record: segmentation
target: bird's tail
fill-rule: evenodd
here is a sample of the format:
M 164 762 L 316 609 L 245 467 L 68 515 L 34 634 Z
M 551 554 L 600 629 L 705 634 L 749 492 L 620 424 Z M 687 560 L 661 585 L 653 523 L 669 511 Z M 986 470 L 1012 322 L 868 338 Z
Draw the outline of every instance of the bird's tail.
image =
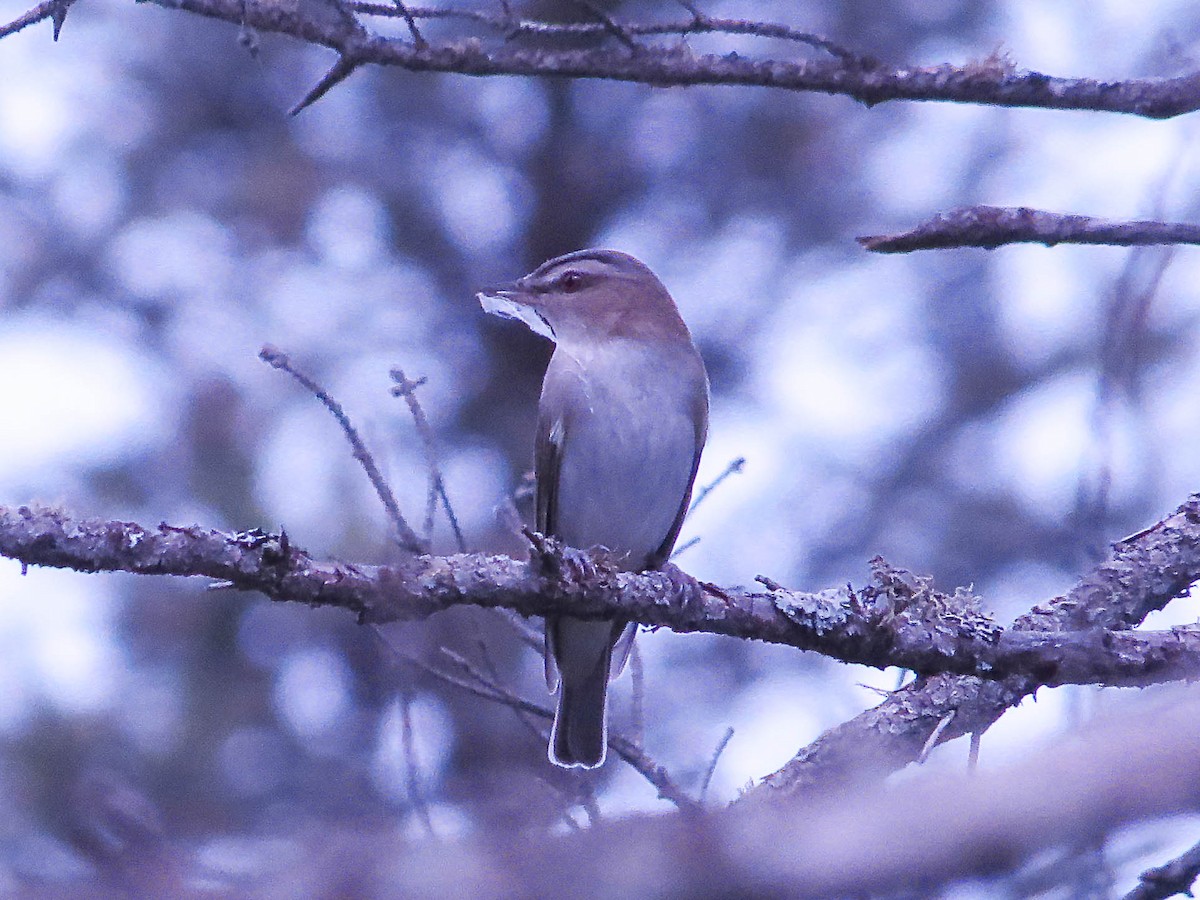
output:
M 606 699 L 613 644 L 620 632 L 612 622 L 587 622 L 569 619 L 560 619 L 549 625 L 552 637 L 550 643 L 557 660 L 560 678 L 556 713 L 549 748 L 550 760 L 561 767 L 597 768 L 605 761 L 607 741 L 607 722 Z

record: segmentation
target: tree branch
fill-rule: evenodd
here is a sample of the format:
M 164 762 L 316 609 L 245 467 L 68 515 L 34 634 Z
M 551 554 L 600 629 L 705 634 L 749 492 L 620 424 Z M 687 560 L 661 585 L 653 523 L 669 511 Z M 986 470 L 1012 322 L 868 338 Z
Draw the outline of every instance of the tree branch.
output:
M 952 709 L 957 715 L 943 730 L 939 742 L 986 730 L 1008 709 L 1044 684 L 1036 670 L 995 681 L 944 674 L 917 681 L 893 693 L 884 702 L 822 735 L 744 797 L 759 798 L 801 793 L 836 782 L 851 782 L 892 772 L 918 759 L 929 737 Z M 1170 516 L 1112 545 L 1108 558 L 1081 579 L 1071 591 L 1031 610 L 1006 633 L 1010 637 L 1022 632 L 1040 632 L 1045 637 L 1058 630 L 1094 632 L 1127 629 L 1185 592 L 1200 576 L 1200 495 L 1193 495 Z
M 942 213 L 910 230 L 898 234 L 857 237 L 858 243 L 869 251 L 881 253 L 903 253 L 919 250 L 973 247 L 991 249 L 1011 243 L 1038 243 L 1049 247 L 1062 243 L 1127 246 L 1174 244 L 1200 244 L 1200 225 L 1151 221 L 1118 221 L 1018 207 L 973 206 Z
M 1138 885 L 1125 895 L 1124 900 L 1162 900 L 1178 895 L 1193 897 L 1191 889 L 1200 873 L 1200 844 L 1197 844 L 1178 857 L 1161 866 L 1149 869 L 1140 875 Z
M 330 74 L 339 76 L 347 66 L 369 63 L 397 66 L 412 71 L 451 72 L 475 76 L 510 75 L 609 79 L 661 86 L 716 85 L 762 86 L 846 96 L 870 106 L 892 100 L 943 101 L 1001 106 L 1109 111 L 1165 120 L 1200 108 L 1200 71 L 1173 78 L 1114 81 L 1057 77 L 1017 69 L 1009 59 L 996 56 L 964 65 L 886 66 L 869 56 L 852 53 L 825 39 L 776 23 L 716 19 L 695 13 L 680 23 L 554 23 L 437 7 L 428 9 L 379 3 L 277 3 L 264 0 L 155 0 L 163 8 L 177 8 L 258 31 L 284 34 L 337 51 L 342 62 Z M 711 33 L 738 34 L 805 44 L 828 52 L 834 59 L 807 60 L 778 55 L 707 54 L 694 52 L 680 38 Z M 408 21 L 439 18 L 459 20 L 467 31 L 440 43 L 389 38 L 369 32 L 343 9 L 361 16 L 401 17 Z M 637 44 L 637 52 L 600 43 L 585 48 L 539 47 L 536 42 L 560 36 L 611 35 L 614 28 L 627 39 L 658 36 L 660 40 Z M 58 13 L 60 2 L 41 4 L 0 31 L 0 37 Z
M 980 690 L 1025 690 L 1068 683 L 1143 684 L 1200 675 L 1200 631 L 1181 629 L 1157 633 L 1121 633 L 1104 630 L 1124 627 L 1183 591 L 1200 575 L 1200 495 L 1195 495 L 1173 516 L 1115 548 L 1112 559 L 1066 597 L 1034 610 L 1016 629 L 1003 630 L 979 610 L 977 599 L 961 589 L 951 596 L 935 592 L 930 581 L 874 560 L 874 582 L 857 592 L 848 587 L 813 594 L 785 590 L 767 579 L 766 593 L 705 585 L 677 570 L 626 574 L 601 552 L 585 553 L 536 535 L 530 561 L 478 554 L 415 557 L 392 566 L 372 567 L 316 561 L 283 536 L 254 531 L 231 535 L 201 528 L 161 525 L 152 530 L 133 523 L 75 519 L 53 508 L 0 508 L 0 554 L 28 564 L 71 568 L 83 572 L 106 571 L 210 577 L 241 590 L 259 591 L 272 599 L 346 608 L 365 624 L 418 619 L 459 604 L 508 608 L 528 616 L 565 611 L 582 618 L 620 618 L 683 632 L 705 632 L 778 643 L 874 667 L 900 666 L 923 674 L 968 673 L 990 679 Z M 979 730 L 979 722 L 960 710 L 945 734 Z

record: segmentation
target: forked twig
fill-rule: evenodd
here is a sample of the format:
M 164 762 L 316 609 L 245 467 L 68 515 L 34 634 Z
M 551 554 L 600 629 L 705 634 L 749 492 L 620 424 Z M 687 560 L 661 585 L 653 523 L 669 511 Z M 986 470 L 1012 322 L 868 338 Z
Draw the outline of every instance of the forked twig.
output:
M 260 350 L 259 357 L 275 368 L 287 373 L 317 398 L 336 419 L 353 450 L 353 455 L 363 468 L 383 505 L 396 532 L 398 542 L 402 548 L 416 554 L 427 552 L 427 547 L 410 527 L 401 512 L 394 495 L 370 453 L 340 404 L 312 379 L 296 368 L 286 354 L 267 344 Z
M 639 49 L 637 44 L 626 30 L 619 25 L 606 13 L 604 9 L 592 0 L 574 0 L 577 4 L 585 9 L 604 26 L 606 31 L 614 36 L 631 50 L 635 51 Z
M 390 375 L 395 383 L 391 394 L 405 398 L 425 450 L 429 481 L 426 510 L 425 529 L 426 544 L 431 543 L 434 517 L 437 504 L 440 500 L 455 537 L 459 552 L 467 552 L 465 539 L 447 494 L 443 476 L 439 467 L 433 430 L 415 394 L 415 389 L 425 383 L 425 378 L 409 381 L 401 368 L 391 369 Z
M 423 47 L 427 46 L 427 42 L 418 29 L 414 16 L 406 4 L 400 0 L 392 0 L 408 26 L 415 45 L 419 47 Z

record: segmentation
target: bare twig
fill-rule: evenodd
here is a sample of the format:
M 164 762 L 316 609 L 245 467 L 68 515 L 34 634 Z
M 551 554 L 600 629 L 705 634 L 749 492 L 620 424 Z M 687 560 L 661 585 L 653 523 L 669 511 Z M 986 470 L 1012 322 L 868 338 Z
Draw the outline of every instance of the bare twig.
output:
M 701 503 L 718 487 L 732 475 L 741 473 L 744 469 L 746 462 L 745 458 L 739 456 L 731 461 L 722 472 L 699 490 L 689 507 L 685 517 L 690 517 Z
M 433 430 L 415 394 L 416 389 L 426 382 L 424 378 L 409 382 L 401 368 L 393 368 L 389 374 L 396 384 L 392 389 L 392 395 L 403 397 L 409 409 L 425 450 L 429 481 L 425 526 L 426 543 L 431 542 L 434 516 L 439 498 L 452 529 L 459 552 L 468 552 L 465 539 L 449 498 L 438 462 L 436 446 Z
M 674 560 L 701 542 L 700 536 L 694 536 L 683 543 L 679 545 L 672 551 L 670 559 Z
M 428 549 L 418 536 L 410 528 L 400 510 L 394 495 L 370 453 L 340 404 L 313 380 L 296 368 L 286 354 L 269 345 L 262 347 L 259 357 L 275 368 L 287 373 L 317 398 L 336 419 L 352 448 L 354 457 L 363 468 L 383 505 L 394 528 L 401 547 L 413 553 L 423 553 Z
M 630 649 L 629 665 L 631 676 L 631 730 L 632 740 L 639 746 L 645 746 L 645 676 L 644 665 L 638 642 L 634 640 Z
M 728 727 L 715 748 L 701 783 L 698 800 L 703 806 L 713 776 L 723 753 L 734 735 L 735 731 L 733 727 Z
M 444 673 L 417 660 L 411 660 L 427 671 L 473 693 L 548 720 L 555 718 L 553 711 L 524 699 L 492 681 L 462 656 L 446 648 L 442 648 L 443 654 L 468 676 L 463 679 Z M 666 769 L 656 763 L 639 747 L 627 738 L 610 733 L 608 746 L 656 788 L 660 797 L 673 803 L 683 811 L 697 811 L 697 805 L 673 780 Z
M 404 19 L 409 29 L 414 42 L 417 46 L 422 47 L 427 46 L 427 42 L 418 29 L 414 16 L 406 4 L 400 0 L 392 0 L 400 14 Z
M 597 22 L 554 22 L 518 19 L 507 2 L 503 2 L 500 17 L 482 10 L 446 7 L 432 8 L 408 7 L 413 17 L 434 20 L 458 20 L 475 24 L 508 38 L 518 33 L 542 37 L 572 37 L 601 36 L 617 28 L 626 38 L 712 34 L 737 35 L 779 40 L 806 45 L 825 52 L 847 64 L 862 68 L 870 68 L 879 64 L 869 57 L 860 56 L 821 36 L 780 24 L 711 17 L 700 12 L 691 4 L 682 4 L 692 15 L 688 21 L 671 23 L 638 23 L 608 24 L 597 16 Z M 395 9 L 367 0 L 352 0 L 347 6 L 358 13 L 383 17 L 393 17 L 399 14 Z M 598 7 L 589 3 L 593 15 Z M 600 10 L 606 19 L 613 20 Z
M 605 27 L 606 32 L 614 36 L 622 43 L 632 51 L 637 51 L 639 46 L 625 29 L 619 25 L 596 3 L 591 0 L 574 0 L 577 4 L 585 9 Z
M 338 58 L 334 64 L 313 88 L 297 103 L 289 111 L 289 115 L 295 116 L 324 96 L 327 92 L 350 76 L 363 62 L 344 52 Z
M 402 735 L 409 797 L 426 833 L 431 837 L 435 836 L 428 807 L 424 797 L 424 790 L 421 784 L 420 771 L 416 753 L 411 716 L 411 698 L 407 690 L 401 689 L 399 695 Z
M 1200 244 L 1200 225 L 1151 221 L 1118 221 L 1018 207 L 973 206 L 943 213 L 909 231 L 897 234 L 859 237 L 857 242 L 869 251 L 883 253 L 901 253 L 919 250 L 973 247 L 991 249 L 1012 243 L 1035 243 L 1051 246 L 1063 243 L 1128 246 L 1172 244 Z
M 921 751 L 917 759 L 917 764 L 924 764 L 927 760 L 929 755 L 937 744 L 940 737 L 953 720 L 955 715 L 955 711 L 951 709 L 938 723 L 923 746 Z

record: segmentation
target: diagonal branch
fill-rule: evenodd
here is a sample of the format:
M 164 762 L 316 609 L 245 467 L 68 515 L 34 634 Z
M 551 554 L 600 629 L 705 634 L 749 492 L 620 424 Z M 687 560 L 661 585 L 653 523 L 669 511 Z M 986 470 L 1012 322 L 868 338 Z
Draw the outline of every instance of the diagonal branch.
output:
M 12 21 L 0 27 L 0 38 L 7 37 L 20 31 L 29 26 L 50 18 L 53 23 L 53 38 L 57 41 L 68 9 L 75 0 L 45 0 Z
M 802 793 L 833 782 L 852 782 L 892 772 L 918 759 L 927 741 L 950 711 L 956 715 L 934 743 L 985 731 L 1006 711 L 1047 683 L 1042 672 L 1036 665 L 1022 674 L 996 680 L 945 674 L 920 679 L 890 695 L 884 702 L 824 734 L 744 797 L 757 798 Z M 1020 635 L 1042 634 L 1043 639 L 1062 628 L 1118 641 L 1139 636 L 1125 631 L 1188 590 L 1200 577 L 1200 495 L 1193 495 L 1170 516 L 1114 544 L 1107 558 L 1082 578 L 1070 592 L 1034 608 L 1005 633 L 1004 640 L 1018 640 Z
M 1196 844 L 1181 855 L 1163 865 L 1149 869 L 1140 875 L 1138 885 L 1124 896 L 1124 900 L 1162 900 L 1179 895 L 1190 897 L 1194 896 L 1191 889 L 1200 874 L 1200 844 Z

